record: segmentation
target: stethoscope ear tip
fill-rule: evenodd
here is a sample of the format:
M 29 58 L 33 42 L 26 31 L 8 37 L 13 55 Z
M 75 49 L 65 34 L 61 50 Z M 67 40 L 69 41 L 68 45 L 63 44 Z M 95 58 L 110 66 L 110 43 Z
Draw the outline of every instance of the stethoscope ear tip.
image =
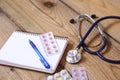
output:
M 69 22 L 73 24 L 75 23 L 75 20 L 74 19 L 70 19 L 70 21 Z
M 93 19 L 98 17 L 94 14 L 91 15 L 91 16 Z

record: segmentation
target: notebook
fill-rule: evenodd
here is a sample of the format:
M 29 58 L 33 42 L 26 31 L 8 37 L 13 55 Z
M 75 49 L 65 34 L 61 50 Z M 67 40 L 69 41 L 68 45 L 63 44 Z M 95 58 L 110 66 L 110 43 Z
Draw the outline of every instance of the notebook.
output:
M 59 53 L 58 54 L 50 55 L 51 56 L 46 55 L 45 51 L 44 50 L 43 46 L 40 40 L 40 35 L 42 34 L 37 34 L 29 33 L 20 31 L 16 31 L 12 33 L 12 34 L 2 48 L 1 47 L 0 54 L 0 64 L 11 66 L 22 68 L 29 69 L 33 70 L 38 71 L 49 73 L 54 73 L 64 53 L 66 47 L 68 43 L 68 38 L 66 37 L 59 37 L 55 36 L 55 40 L 57 44 L 59 49 Z M 50 65 L 51 67 L 50 69 L 46 69 L 40 61 L 38 56 L 35 52 L 31 47 L 28 40 L 29 40 L 29 39 L 33 41 L 34 41 L 35 44 L 37 44 L 37 46 L 40 51 L 42 55 Z

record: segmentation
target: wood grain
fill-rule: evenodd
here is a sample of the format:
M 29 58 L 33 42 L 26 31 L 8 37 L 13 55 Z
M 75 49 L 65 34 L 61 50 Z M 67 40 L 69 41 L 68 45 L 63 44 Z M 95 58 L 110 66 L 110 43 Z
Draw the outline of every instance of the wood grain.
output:
M 102 1 L 97 0 L 93 0 L 89 1 L 85 0 L 73 0 L 75 1 L 71 0 L 73 1 L 65 0 L 60 0 L 65 4 L 67 4 L 70 8 L 74 9 L 77 13 L 82 14 L 86 13 L 91 14 L 96 14 L 98 18 L 111 15 L 119 16 L 120 14 L 120 7 L 119 5 L 120 1 L 118 0 L 114 0 L 116 1 L 112 0 L 111 1 L 107 0 L 100 0 Z M 106 32 L 108 33 L 119 41 L 119 37 L 117 36 L 120 36 L 120 33 L 118 27 L 119 29 L 120 21 L 118 20 L 106 20 L 102 22 L 102 26 L 105 31 Z
M 61 0 L 63 4 L 64 3 L 65 4 L 73 10 L 78 14 L 82 14 L 86 13 L 91 14 L 95 14 L 99 17 L 98 18 L 111 15 L 115 15 L 119 16 L 120 14 L 120 9 L 119 11 L 120 7 L 119 5 L 120 1 L 118 0 L 110 0 L 112 1 L 104 0 L 89 0 L 91 1 L 85 0 L 73 0 L 75 1 L 71 0 L 72 1 L 68 0 Z M 114 55 L 114 59 L 117 58 L 115 59 L 120 59 L 118 56 L 119 56 L 120 53 L 119 53 L 120 49 L 119 51 L 120 43 L 120 37 L 119 39 L 120 33 L 120 27 L 119 29 L 120 24 L 120 20 L 106 20 L 101 23 L 101 26 L 106 34 L 108 39 L 109 44 L 107 50 L 104 52 L 108 54 L 105 54 L 106 57 L 110 56 L 109 57 L 109 58 L 113 58 L 113 54 Z M 92 68 L 91 66 L 90 69 L 91 67 L 91 72 L 89 74 L 91 75 L 89 78 L 91 80 L 97 79 L 98 80 L 118 80 L 120 79 L 119 75 L 120 76 L 119 70 L 120 68 L 119 66 L 108 64 L 110 65 L 106 65 L 103 63 L 99 62 L 96 66 L 99 64 L 102 64 L 100 65 L 99 66 L 99 70 L 101 66 L 101 70 L 99 72 L 98 69 L 94 69 L 95 68 L 95 64 L 94 67 L 92 63 L 93 69 Z M 97 71 L 93 71 L 93 73 L 92 72 L 92 70 L 95 70 Z M 92 76 L 91 74 L 95 74 L 93 75 Z M 118 55 L 116 55 L 114 54 L 118 54 Z M 91 61 L 94 62 L 94 61 L 95 60 Z
M 120 78 L 120 65 L 118 64 L 113 64 L 107 63 L 103 61 L 96 56 L 88 54 L 85 52 L 82 53 L 83 57 L 81 62 L 77 64 L 70 64 L 65 61 L 66 53 L 67 55 L 68 50 L 75 48 L 79 41 L 77 38 L 75 29 L 74 25 L 70 24 L 69 21 L 72 17 L 79 15 L 75 12 L 82 13 L 90 13 L 88 14 L 96 13 L 98 17 L 100 17 L 108 15 L 120 15 L 119 6 L 119 0 L 110 0 L 112 1 L 104 0 L 100 0 L 102 1 L 96 0 L 92 0 L 89 2 L 86 0 L 59 0 L 25 0 L 0 0 L 0 43 L 1 41 L 0 48 L 1 48 L 7 40 L 13 31 L 17 30 L 21 30 L 29 32 L 39 33 L 43 33 L 47 32 L 52 31 L 54 35 L 63 36 L 64 36 L 68 37 L 69 41 L 69 43 L 67 47 L 64 55 L 56 71 L 57 72 L 64 68 L 68 70 L 70 73 L 70 68 L 74 66 L 82 66 L 86 67 L 89 79 L 90 80 L 119 80 Z M 105 56 L 114 59 L 120 59 L 120 48 L 119 50 L 120 45 L 119 44 L 120 40 L 119 35 L 120 37 L 120 31 L 118 28 L 119 24 L 120 25 L 119 21 L 110 21 L 109 19 L 109 21 L 101 23 L 102 27 L 106 33 L 109 43 L 108 47 L 103 52 Z M 46 80 L 46 77 L 51 74 L 48 74 L 44 73 L 35 71 L 6 66 L 0 65 L 0 80 Z M 86 22 L 84 22 L 83 26 L 89 26 L 90 24 Z M 87 29 L 83 28 L 83 33 L 85 33 Z M 88 43 L 90 41 L 89 37 L 88 39 Z M 95 38 L 95 42 L 99 42 L 96 40 Z

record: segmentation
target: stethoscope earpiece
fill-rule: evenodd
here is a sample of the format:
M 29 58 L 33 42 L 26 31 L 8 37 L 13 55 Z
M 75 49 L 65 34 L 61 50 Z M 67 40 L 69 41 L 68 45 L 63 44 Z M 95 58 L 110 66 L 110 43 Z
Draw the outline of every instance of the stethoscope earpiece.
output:
M 92 14 L 91 17 L 92 18 L 94 19 L 98 17 L 94 14 Z
M 70 21 L 69 22 L 73 24 L 75 23 L 75 20 L 74 19 L 70 19 Z
M 79 52 L 76 48 L 75 50 L 71 50 L 67 53 L 66 60 L 68 63 L 76 63 L 80 61 L 81 59 L 81 52 Z

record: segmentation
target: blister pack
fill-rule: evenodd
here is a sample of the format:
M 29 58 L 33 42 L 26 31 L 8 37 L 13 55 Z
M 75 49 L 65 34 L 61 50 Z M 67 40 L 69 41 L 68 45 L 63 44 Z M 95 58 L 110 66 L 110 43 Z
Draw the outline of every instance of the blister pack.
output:
M 41 40 L 44 50 L 45 51 L 47 55 L 51 55 L 59 53 L 58 45 L 57 44 L 55 40 L 54 36 L 52 32 L 47 32 L 49 33 L 41 34 L 40 36 Z
M 72 75 L 73 79 L 74 80 L 88 80 L 88 79 L 85 67 L 72 67 L 71 70 Z

